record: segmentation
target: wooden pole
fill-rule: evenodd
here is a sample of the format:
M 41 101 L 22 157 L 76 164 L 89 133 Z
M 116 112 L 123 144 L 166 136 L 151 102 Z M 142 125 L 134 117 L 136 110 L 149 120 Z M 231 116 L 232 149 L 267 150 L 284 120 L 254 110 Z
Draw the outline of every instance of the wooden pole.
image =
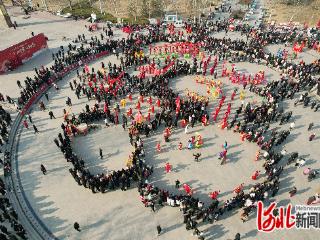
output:
M 9 27 L 13 27 L 13 24 L 9 15 L 7 12 L 7 11 L 2 0 L 0 0 L 0 20 L 2 17 L 5 21 L 7 26 Z

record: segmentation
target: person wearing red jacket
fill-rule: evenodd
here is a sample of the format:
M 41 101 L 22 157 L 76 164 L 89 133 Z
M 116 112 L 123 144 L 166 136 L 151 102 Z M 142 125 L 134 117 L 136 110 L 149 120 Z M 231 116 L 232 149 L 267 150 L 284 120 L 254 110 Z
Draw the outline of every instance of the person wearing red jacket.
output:
M 257 180 L 258 176 L 260 175 L 260 171 L 257 170 L 252 174 L 251 179 L 253 180 Z
M 209 197 L 213 200 L 217 199 L 218 196 L 220 192 L 220 190 L 218 191 L 214 191 L 209 193 Z

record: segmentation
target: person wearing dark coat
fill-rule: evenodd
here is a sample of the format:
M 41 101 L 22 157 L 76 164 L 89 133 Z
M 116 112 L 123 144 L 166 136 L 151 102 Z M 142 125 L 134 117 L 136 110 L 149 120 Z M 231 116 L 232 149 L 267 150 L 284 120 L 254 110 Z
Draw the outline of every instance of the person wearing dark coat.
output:
M 40 168 L 44 176 L 45 175 L 46 175 L 47 170 L 46 169 L 42 163 L 40 167 Z
M 34 133 L 37 134 L 35 133 L 39 133 L 39 131 L 35 125 L 33 124 Z
M 240 240 L 240 233 L 237 233 L 235 236 L 234 240 Z
M 75 222 L 74 225 L 74 229 L 80 232 L 81 231 L 80 226 L 78 222 Z
M 160 225 L 157 225 L 157 229 L 158 237 L 161 233 L 162 229 Z
M 99 148 L 99 154 L 101 159 L 103 159 L 103 152 L 101 148 Z

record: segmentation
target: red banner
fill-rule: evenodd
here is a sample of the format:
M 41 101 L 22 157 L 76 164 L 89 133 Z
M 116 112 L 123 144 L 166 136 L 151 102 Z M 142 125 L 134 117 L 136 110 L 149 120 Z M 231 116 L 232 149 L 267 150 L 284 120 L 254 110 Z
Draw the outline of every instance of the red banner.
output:
M 10 69 L 14 69 L 21 65 L 24 62 L 31 58 L 34 54 L 43 49 L 47 48 L 47 41 L 43 33 L 42 33 L 35 36 L 10 47 L 2 51 L 0 51 L 0 73 L 4 73 Z

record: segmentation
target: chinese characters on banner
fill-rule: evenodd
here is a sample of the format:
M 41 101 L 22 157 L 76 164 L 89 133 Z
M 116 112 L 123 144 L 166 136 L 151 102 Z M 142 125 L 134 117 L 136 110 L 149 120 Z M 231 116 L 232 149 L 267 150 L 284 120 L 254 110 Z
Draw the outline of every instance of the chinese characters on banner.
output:
M 11 69 L 14 69 L 21 65 L 24 62 L 31 58 L 34 54 L 43 49 L 47 48 L 47 41 L 45 35 L 42 33 L 33 37 L 21 42 L 6 49 L 2 51 L 0 51 L 0 73 L 3 73 Z

